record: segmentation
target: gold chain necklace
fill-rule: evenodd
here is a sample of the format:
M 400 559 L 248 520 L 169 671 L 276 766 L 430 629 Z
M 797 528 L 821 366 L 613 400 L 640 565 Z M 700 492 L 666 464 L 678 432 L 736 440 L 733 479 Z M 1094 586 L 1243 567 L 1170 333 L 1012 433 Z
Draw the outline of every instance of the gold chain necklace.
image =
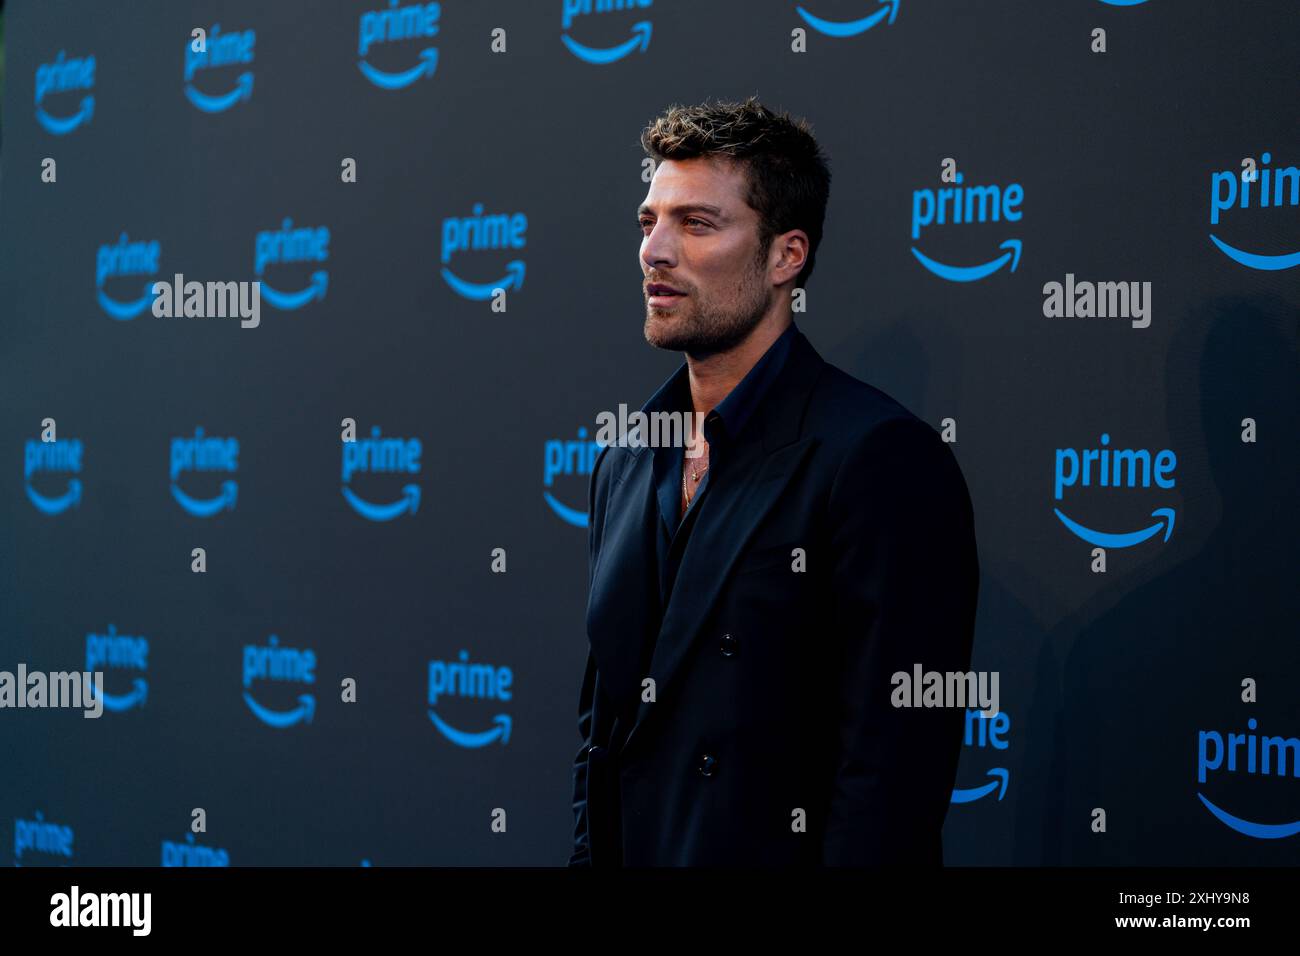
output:
M 682 482 L 682 488 L 687 508 L 689 508 L 692 500 L 687 486 L 685 471 L 683 471 Z M 697 482 L 707 473 L 708 465 L 699 473 L 692 471 L 691 475 L 692 479 Z

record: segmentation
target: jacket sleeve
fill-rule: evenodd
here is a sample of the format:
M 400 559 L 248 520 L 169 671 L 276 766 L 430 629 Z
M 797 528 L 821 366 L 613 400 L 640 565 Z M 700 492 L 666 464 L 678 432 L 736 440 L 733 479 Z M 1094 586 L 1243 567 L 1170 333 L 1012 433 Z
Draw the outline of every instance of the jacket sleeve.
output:
M 845 456 L 829 495 L 834 612 L 833 646 L 838 660 L 835 698 L 834 779 L 822 851 L 824 865 L 930 864 L 941 860 L 941 832 L 956 776 L 964 718 L 963 708 L 893 707 L 891 675 L 921 665 L 923 671 L 969 671 L 979 578 L 972 509 L 966 485 L 951 449 L 926 422 L 909 417 L 886 420 L 867 433 Z
M 575 758 L 573 769 L 573 805 L 574 817 L 573 848 L 567 866 L 591 866 L 586 799 L 587 753 L 590 743 L 592 706 L 596 673 L 594 657 L 589 651 L 579 701 L 579 734 L 582 739 L 582 744 Z
M 587 784 L 588 754 L 592 741 L 592 717 L 598 676 L 594 656 L 589 649 L 579 697 L 578 714 L 578 731 L 582 742 L 573 764 L 573 799 L 572 804 L 574 816 L 573 847 L 567 866 L 591 866 L 587 806 Z M 598 546 L 598 525 L 602 523 L 597 512 L 598 501 L 603 508 L 603 496 L 597 495 L 597 483 L 600 467 L 609 450 L 604 447 L 593 464 L 588 496 L 589 559 L 589 587 L 594 570 Z

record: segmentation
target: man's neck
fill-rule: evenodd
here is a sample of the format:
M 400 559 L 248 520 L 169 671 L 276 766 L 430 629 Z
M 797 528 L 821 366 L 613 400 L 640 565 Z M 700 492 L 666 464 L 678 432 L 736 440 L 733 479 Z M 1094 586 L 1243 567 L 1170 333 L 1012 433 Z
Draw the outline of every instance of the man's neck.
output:
M 698 415 L 704 415 L 716 408 L 746 375 L 792 322 L 792 314 L 787 312 L 782 316 L 762 319 L 748 337 L 732 349 L 700 358 L 686 356 L 693 409 Z

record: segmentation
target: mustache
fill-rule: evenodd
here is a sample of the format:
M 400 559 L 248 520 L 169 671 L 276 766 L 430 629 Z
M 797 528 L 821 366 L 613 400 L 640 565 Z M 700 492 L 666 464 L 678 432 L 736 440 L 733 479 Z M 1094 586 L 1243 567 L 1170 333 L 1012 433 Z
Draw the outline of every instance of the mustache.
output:
M 647 278 L 643 283 L 643 291 L 646 291 L 651 284 L 660 284 L 665 285 L 683 292 L 690 291 L 676 282 L 660 278 Z

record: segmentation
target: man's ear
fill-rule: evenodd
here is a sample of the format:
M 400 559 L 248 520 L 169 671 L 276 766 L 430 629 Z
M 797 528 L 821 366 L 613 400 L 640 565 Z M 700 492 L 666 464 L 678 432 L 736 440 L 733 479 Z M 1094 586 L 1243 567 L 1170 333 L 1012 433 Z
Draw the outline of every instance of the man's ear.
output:
M 791 270 L 789 278 L 797 285 L 799 275 L 807 264 L 809 247 L 808 237 L 803 230 L 792 230 L 777 237 L 781 250 L 780 265 Z

